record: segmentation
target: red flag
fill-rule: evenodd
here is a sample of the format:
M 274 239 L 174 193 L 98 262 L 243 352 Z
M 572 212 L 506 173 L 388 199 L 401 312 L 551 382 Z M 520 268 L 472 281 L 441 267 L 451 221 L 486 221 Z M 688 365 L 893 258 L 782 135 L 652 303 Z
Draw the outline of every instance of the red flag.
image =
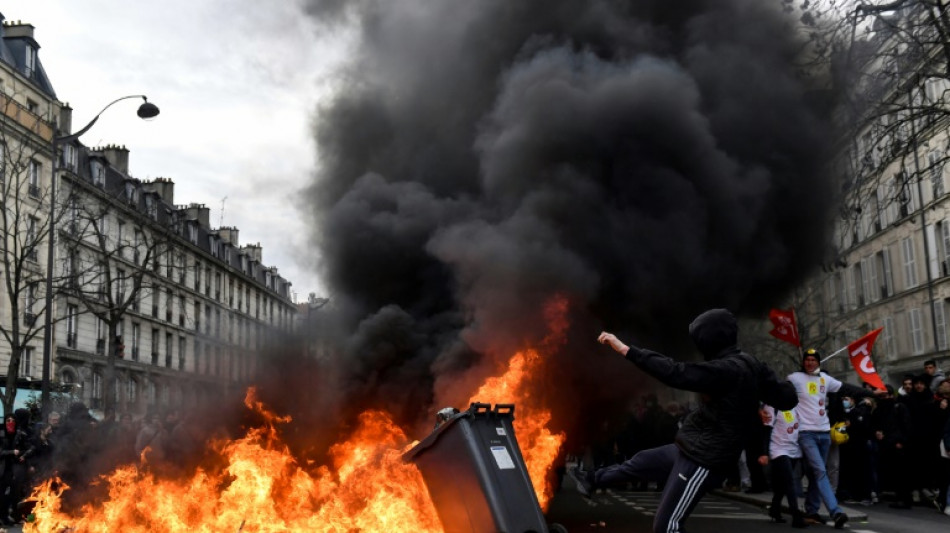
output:
M 873 344 L 884 327 L 875 330 L 848 345 L 848 350 L 851 363 L 863 381 L 879 389 L 885 389 L 885 386 L 880 377 L 876 372 L 871 357 L 871 352 Z
M 769 314 L 770 321 L 774 324 L 774 327 L 769 333 L 778 339 L 793 344 L 794 346 L 801 347 L 801 342 L 798 332 L 793 309 L 789 310 L 772 309 Z

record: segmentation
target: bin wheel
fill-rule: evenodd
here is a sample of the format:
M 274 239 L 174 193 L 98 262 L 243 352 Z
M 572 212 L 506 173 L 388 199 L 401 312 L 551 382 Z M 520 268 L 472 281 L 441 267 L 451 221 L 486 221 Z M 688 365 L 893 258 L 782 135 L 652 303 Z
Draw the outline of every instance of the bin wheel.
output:
M 557 523 L 553 523 L 548 525 L 548 533 L 568 533 L 568 531 L 565 527 Z

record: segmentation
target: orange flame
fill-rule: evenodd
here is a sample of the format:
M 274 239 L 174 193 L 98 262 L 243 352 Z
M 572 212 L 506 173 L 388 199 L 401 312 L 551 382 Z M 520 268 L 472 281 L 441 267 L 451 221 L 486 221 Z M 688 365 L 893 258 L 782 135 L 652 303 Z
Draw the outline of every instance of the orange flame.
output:
M 526 349 L 518 352 L 510 359 L 508 370 L 502 375 L 488 379 L 471 398 L 468 402 L 497 403 L 514 403 L 516 407 L 514 426 L 517 439 L 531 480 L 541 507 L 545 510 L 554 490 L 549 477 L 550 471 L 559 453 L 566 436 L 562 433 L 554 433 L 547 427 L 552 417 L 550 409 L 546 409 L 532 393 L 540 387 L 532 379 L 543 362 L 541 353 L 548 353 L 564 343 L 568 324 L 567 318 L 568 300 L 562 296 L 558 296 L 549 301 L 545 309 L 545 316 L 549 331 L 539 349 Z
M 348 438 L 329 449 L 330 465 L 311 468 L 300 465 L 279 438 L 278 425 L 291 421 L 268 410 L 250 388 L 245 399 L 246 406 L 263 416 L 264 424 L 236 440 L 210 443 L 225 461 L 214 470 L 199 469 L 189 477 L 169 480 L 154 474 L 148 464 L 122 466 L 100 480 L 109 496 L 69 513 L 63 508 L 63 493 L 70 488 L 60 482 L 45 482 L 33 492 L 35 522 L 25 524 L 24 531 L 44 533 L 81 532 L 270 532 L 303 531 L 332 532 L 369 531 L 437 533 L 443 531 L 418 467 L 402 460 L 402 454 L 413 445 L 385 412 L 369 410 L 360 416 L 358 427 Z M 546 480 L 565 438 L 547 428 L 552 414 L 533 393 L 542 358 L 565 341 L 567 298 L 555 297 L 544 309 L 550 331 L 539 347 L 515 353 L 505 374 L 488 380 L 472 397 L 472 401 L 517 404 L 515 428 L 527 469 L 543 509 L 554 491 Z
M 204 531 L 263 532 L 292 531 L 342 532 L 351 531 L 407 531 L 438 532 L 442 529 L 418 469 L 402 461 L 401 454 L 411 444 L 385 413 L 371 410 L 361 415 L 358 428 L 348 440 L 334 445 L 330 451 L 334 470 L 324 466 L 310 473 L 296 463 L 286 447 L 278 440 L 274 424 L 290 421 L 266 411 L 254 398 L 251 390 L 245 403 L 256 408 L 268 420 L 264 427 L 251 430 L 245 437 L 235 441 L 215 443 L 228 464 L 219 472 L 198 471 L 188 480 L 161 480 L 146 469 L 131 465 L 118 469 L 103 480 L 109 488 L 109 498 L 95 505 L 87 504 L 74 516 L 62 511 L 62 494 L 66 487 L 44 483 L 34 493 L 36 522 L 25 525 L 25 531 L 59 533 L 67 529 L 78 532 L 183 532 Z

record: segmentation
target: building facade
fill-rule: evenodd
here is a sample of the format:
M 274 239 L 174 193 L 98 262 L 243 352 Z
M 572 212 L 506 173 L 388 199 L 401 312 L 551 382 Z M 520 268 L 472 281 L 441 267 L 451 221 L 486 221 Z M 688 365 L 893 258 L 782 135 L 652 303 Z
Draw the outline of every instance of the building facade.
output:
M 857 126 L 839 147 L 838 167 L 844 190 L 841 210 L 835 220 L 834 255 L 824 269 L 796 294 L 804 336 L 830 350 L 842 347 L 873 329 L 884 327 L 874 347 L 874 363 L 886 382 L 897 385 L 905 374 L 921 374 L 925 361 L 934 359 L 942 369 L 950 365 L 948 334 L 950 287 L 950 197 L 947 182 L 947 161 L 950 154 L 948 78 L 930 69 L 943 53 L 938 42 L 921 47 L 919 35 L 911 42 L 903 37 L 918 31 L 926 33 L 926 17 L 912 10 L 886 14 L 873 25 L 866 41 L 856 44 L 864 52 L 857 91 L 861 96 L 860 117 L 851 117 Z M 829 369 L 843 371 L 850 366 L 845 356 L 829 362 Z
M 172 179 L 137 180 L 129 172 L 129 152 L 124 146 L 86 147 L 76 140 L 64 142 L 71 129 L 71 109 L 58 100 L 35 54 L 31 25 L 4 24 L 2 74 L 26 89 L 16 92 L 17 111 L 40 125 L 35 133 L 5 128 L 21 137 L 36 137 L 25 169 L 26 181 L 36 174 L 36 198 L 29 199 L 32 189 L 28 185 L 23 216 L 39 242 L 24 264 L 28 273 L 17 315 L 33 334 L 21 348 L 20 377 L 36 381 L 42 378 L 42 301 L 47 286 L 53 287 L 52 381 L 54 390 L 66 392 L 95 409 L 114 405 L 118 411 L 137 413 L 169 406 L 190 406 L 248 382 L 259 367 L 263 349 L 272 338 L 293 331 L 296 311 L 289 284 L 274 267 L 264 265 L 261 244 L 241 244 L 237 227 L 211 228 L 208 207 L 198 204 L 176 204 Z M 46 278 L 46 233 L 41 229 L 52 220 L 55 225 L 53 278 Z M 0 367 L 6 368 L 13 350 L 0 346 Z M 32 63 L 25 49 L 14 42 L 20 40 L 34 47 Z M 51 202 L 49 186 L 54 175 L 57 180 L 56 199 Z M 0 315 L 5 324 L 10 323 L 10 305 Z

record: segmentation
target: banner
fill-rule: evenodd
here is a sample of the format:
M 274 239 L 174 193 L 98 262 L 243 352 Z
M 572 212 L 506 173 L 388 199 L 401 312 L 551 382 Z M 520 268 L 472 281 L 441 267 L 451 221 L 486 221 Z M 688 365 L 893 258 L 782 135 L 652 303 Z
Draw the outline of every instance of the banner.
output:
M 871 357 L 872 347 L 877 337 L 883 329 L 883 327 L 871 332 L 851 343 L 847 347 L 851 363 L 862 380 L 878 389 L 885 389 L 885 385 L 875 370 Z
M 801 347 L 801 341 L 798 332 L 797 325 L 795 320 L 794 309 L 787 310 L 772 309 L 769 314 L 769 319 L 775 326 L 769 333 L 778 339 L 792 344 L 797 347 Z

